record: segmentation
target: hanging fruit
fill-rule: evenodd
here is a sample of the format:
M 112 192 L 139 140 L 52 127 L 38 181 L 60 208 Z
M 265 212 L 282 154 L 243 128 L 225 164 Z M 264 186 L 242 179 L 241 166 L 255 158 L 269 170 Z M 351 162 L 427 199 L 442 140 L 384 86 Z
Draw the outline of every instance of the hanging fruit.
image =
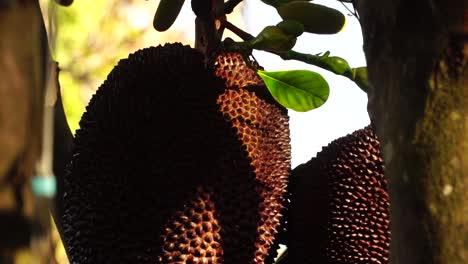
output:
M 290 153 L 288 119 L 285 109 L 276 103 L 253 70 L 249 69 L 239 54 L 219 54 L 213 67 L 205 67 L 203 54 L 179 43 L 140 50 L 119 62 L 92 98 L 80 123 L 81 127 L 76 133 L 74 154 L 66 179 L 65 192 L 64 241 L 71 263 L 259 263 L 274 258 L 276 239 L 283 213 L 290 165 Z

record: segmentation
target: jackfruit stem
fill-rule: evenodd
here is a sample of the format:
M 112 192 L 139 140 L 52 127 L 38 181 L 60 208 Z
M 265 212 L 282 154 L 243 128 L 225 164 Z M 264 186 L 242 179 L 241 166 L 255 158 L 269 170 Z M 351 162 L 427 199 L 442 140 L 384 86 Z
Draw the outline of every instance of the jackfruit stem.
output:
M 225 2 L 224 9 L 225 14 L 229 14 L 233 12 L 234 8 L 240 3 L 244 0 L 229 0 Z
M 224 24 L 225 28 L 229 30 L 241 38 L 242 40 L 247 41 L 254 39 L 254 38 L 255 37 L 250 34 L 239 28 L 233 24 L 228 21 L 224 21 Z
M 205 63 L 208 59 L 220 46 L 224 28 L 222 21 L 226 21 L 226 16 L 224 13 L 224 1 L 220 0 L 209 1 L 208 5 L 204 0 L 194 0 L 192 3 L 192 9 L 197 16 L 195 22 L 195 48 L 205 55 Z

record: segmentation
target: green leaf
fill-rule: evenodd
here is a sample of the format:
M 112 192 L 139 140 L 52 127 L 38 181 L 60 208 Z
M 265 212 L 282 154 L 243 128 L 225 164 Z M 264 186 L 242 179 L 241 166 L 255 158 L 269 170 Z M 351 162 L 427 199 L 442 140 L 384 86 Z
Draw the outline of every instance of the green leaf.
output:
M 319 107 L 325 103 L 329 95 L 329 86 L 325 79 L 320 74 L 306 70 L 281 71 L 275 72 L 270 72 L 258 70 L 257 72 L 262 79 L 275 100 L 285 107 L 300 112 L 305 112 Z

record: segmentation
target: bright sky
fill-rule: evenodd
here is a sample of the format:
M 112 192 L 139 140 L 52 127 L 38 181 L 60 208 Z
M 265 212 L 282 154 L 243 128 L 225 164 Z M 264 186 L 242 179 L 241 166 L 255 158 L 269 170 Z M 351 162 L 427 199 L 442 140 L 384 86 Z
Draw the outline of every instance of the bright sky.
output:
M 367 95 L 350 80 L 321 69 L 301 62 L 291 61 L 284 61 L 278 57 L 264 52 L 255 51 L 254 56 L 265 69 L 271 71 L 281 70 L 306 69 L 321 73 L 327 80 L 330 86 L 330 95 L 328 101 L 320 108 L 304 113 L 289 111 L 290 118 L 292 153 L 292 167 L 308 161 L 325 146 L 333 140 L 364 127 L 370 123 L 367 111 Z M 362 36 L 359 23 L 356 18 L 352 16 L 340 2 L 335 0 L 315 0 L 314 3 L 329 6 L 339 10 L 346 15 L 347 23 L 343 31 L 333 35 L 327 35 L 303 34 L 298 40 L 294 49 L 301 52 L 315 54 L 330 51 L 330 56 L 338 56 L 347 60 L 351 67 L 360 67 L 366 65 L 362 44 Z M 259 0 L 246 0 L 237 8 L 242 10 L 247 22 L 247 26 L 237 25 L 253 35 L 258 34 L 265 26 L 277 24 L 281 19 L 274 8 L 265 4 Z M 193 39 L 194 29 L 186 26 L 193 24 L 194 16 L 189 5 L 186 0 L 181 16 L 175 21 L 174 28 L 185 28 L 185 32 L 189 34 L 189 39 Z
M 307 69 L 319 72 L 326 78 L 330 86 L 330 95 L 328 101 L 321 107 L 306 113 L 300 113 L 290 110 L 290 115 L 292 151 L 292 168 L 311 159 L 316 153 L 333 140 L 366 126 L 370 123 L 367 112 L 367 96 L 352 82 L 346 78 L 301 62 L 289 61 L 284 61 L 276 56 L 263 52 L 254 52 L 254 56 L 265 69 L 271 71 L 293 69 Z M 323 35 L 305 34 L 300 37 L 294 49 L 301 52 L 314 54 L 330 51 L 330 56 L 338 56 L 347 60 L 351 67 L 365 66 L 365 60 L 362 48 L 362 38 L 359 23 L 355 17 L 349 16 L 349 12 L 337 0 L 315 0 L 314 3 L 325 5 L 336 8 L 345 14 L 347 18 L 347 25 L 343 31 L 334 35 Z M 194 40 L 194 21 L 195 17 L 191 9 L 190 1 L 186 0 L 180 15 L 169 32 L 162 33 L 152 30 L 152 20 L 159 1 L 158 0 L 140 2 L 141 5 L 130 5 L 126 10 L 133 25 L 138 28 L 149 28 L 156 39 L 151 41 L 152 45 L 157 45 L 163 35 L 176 31 L 186 32 L 186 39 Z M 265 26 L 277 24 L 281 19 L 274 8 L 265 4 L 259 0 L 245 0 L 235 9 L 243 11 L 247 24 L 239 23 L 242 19 L 239 12 L 235 15 L 231 15 L 227 18 L 253 35 L 258 34 Z M 80 4 L 78 0 L 74 5 Z
M 320 108 L 304 113 L 289 110 L 291 130 L 292 156 L 292 168 L 309 160 L 319 151 L 331 141 L 368 125 L 370 121 L 367 112 L 367 96 L 353 82 L 346 78 L 304 63 L 293 61 L 286 62 L 276 56 L 263 52 L 254 52 L 254 56 L 265 69 L 270 71 L 291 69 L 306 69 L 319 72 L 326 78 L 330 86 L 330 95 L 328 101 Z M 299 38 L 294 50 L 314 54 L 327 51 L 331 52 L 330 56 L 338 56 L 347 60 L 351 67 L 358 67 L 366 65 L 365 59 L 362 47 L 362 36 L 359 23 L 355 17 L 347 16 L 347 25 L 343 31 L 334 35 L 324 35 L 304 34 Z M 281 20 L 275 9 L 258 0 L 248 0 L 244 7 L 247 20 L 247 31 L 254 35 L 258 34 L 265 26 L 278 24 Z M 347 15 L 350 13 L 337 1 L 330 0 L 317 0 L 313 3 L 334 7 Z

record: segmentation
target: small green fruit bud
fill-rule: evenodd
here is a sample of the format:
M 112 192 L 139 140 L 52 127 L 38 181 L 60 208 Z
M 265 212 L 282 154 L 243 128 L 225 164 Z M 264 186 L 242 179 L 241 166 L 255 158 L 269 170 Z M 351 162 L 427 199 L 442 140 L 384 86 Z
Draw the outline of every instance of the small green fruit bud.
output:
M 276 25 L 278 27 L 284 31 L 285 33 L 298 37 L 304 32 L 304 26 L 299 22 L 295 20 L 285 20 Z
M 346 18 L 340 11 L 320 5 L 307 2 L 295 1 L 279 6 L 277 10 L 280 16 L 285 20 L 295 20 L 302 23 L 306 32 L 318 34 L 334 34 L 342 30 L 345 24 Z
M 256 49 L 275 52 L 279 52 L 291 50 L 294 46 L 296 42 L 296 37 L 285 32 L 280 28 L 276 26 L 266 26 L 258 36 L 251 41 L 251 44 L 254 49 Z

